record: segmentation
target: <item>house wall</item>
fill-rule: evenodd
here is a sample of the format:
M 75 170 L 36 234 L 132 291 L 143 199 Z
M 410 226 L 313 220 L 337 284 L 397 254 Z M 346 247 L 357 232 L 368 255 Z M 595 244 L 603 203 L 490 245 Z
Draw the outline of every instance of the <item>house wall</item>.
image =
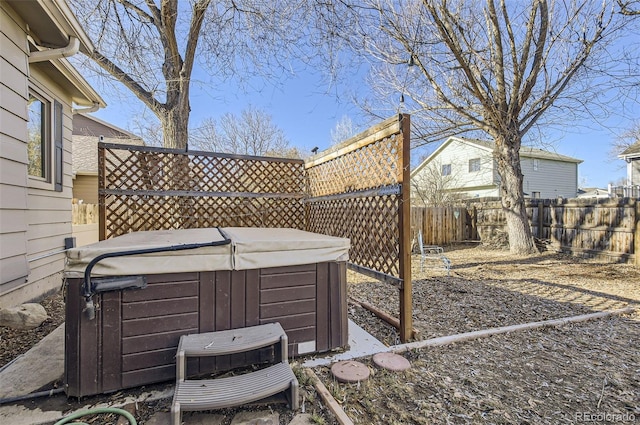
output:
M 538 165 L 537 170 L 534 169 L 534 158 L 526 157 L 521 157 L 521 167 L 524 177 L 523 186 L 524 192 L 533 198 L 533 192 L 540 192 L 540 198 L 545 199 L 551 199 L 559 197 L 568 198 L 573 198 L 577 197 L 578 179 L 577 168 L 578 164 L 569 162 L 554 161 L 545 159 L 537 159 Z
M 77 175 L 73 181 L 73 198 L 80 200 L 87 204 L 98 204 L 98 175 Z
M 420 185 L 428 175 L 434 176 L 432 172 L 428 171 L 428 167 L 435 166 L 440 171 L 442 164 L 451 164 L 451 179 L 443 186 L 460 194 L 460 198 L 483 198 L 500 196 L 499 187 L 500 178 L 496 168 L 491 150 L 472 143 L 465 143 L 453 138 L 449 143 L 434 153 L 430 163 L 426 165 L 412 177 L 414 185 Z M 528 196 L 539 195 L 540 198 L 549 199 L 560 197 L 567 198 L 573 198 L 577 197 L 578 179 L 578 164 L 573 162 L 521 156 L 521 168 L 524 176 L 523 189 Z M 470 171 L 469 161 L 476 158 L 480 158 L 480 171 Z M 420 204 L 418 196 L 414 196 L 416 205 Z M 534 168 L 534 161 L 538 163 Z
M 27 214 L 28 203 L 27 178 L 27 151 L 25 139 L 27 116 L 26 106 L 28 91 L 27 79 L 28 71 L 26 39 L 18 18 L 4 3 L 0 3 L 0 164 L 0 297 L 6 292 L 25 284 L 28 273 L 27 254 L 27 233 L 28 229 Z
M 629 185 L 640 185 L 640 158 L 636 158 L 627 164 L 627 177 Z
M 417 182 L 429 175 L 427 169 L 428 167 L 433 166 L 440 170 L 444 164 L 451 164 L 451 177 L 444 185 L 445 188 L 455 188 L 457 192 L 461 192 L 463 197 L 467 198 L 482 197 L 491 197 L 500 195 L 496 184 L 499 180 L 493 166 L 493 158 L 491 153 L 475 146 L 464 144 L 454 139 L 450 144 L 443 148 L 434 160 L 418 172 L 414 177 Z M 480 158 L 480 170 L 469 172 L 469 161 L 476 158 Z
M 47 65 L 37 64 L 28 65 L 25 25 L 5 3 L 0 3 L 2 8 L 0 45 L 2 60 L 1 79 L 2 95 L 0 99 L 2 122 L 0 129 L 2 151 L 0 155 L 0 187 L 2 202 L 1 254 L 0 307 L 15 305 L 41 297 L 61 286 L 61 274 L 64 264 L 64 255 L 61 251 L 64 247 L 64 239 L 71 236 L 71 117 L 71 98 L 42 71 Z M 27 172 L 27 101 L 30 87 L 52 102 L 56 100 L 63 105 L 63 178 L 62 191 L 56 193 L 54 184 L 30 178 Z M 27 267 L 19 267 L 24 262 Z

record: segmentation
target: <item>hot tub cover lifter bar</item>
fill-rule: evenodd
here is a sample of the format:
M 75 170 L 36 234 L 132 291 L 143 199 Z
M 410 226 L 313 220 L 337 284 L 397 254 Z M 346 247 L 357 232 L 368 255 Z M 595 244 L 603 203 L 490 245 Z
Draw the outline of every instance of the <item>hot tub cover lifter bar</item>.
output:
M 97 291 L 91 280 L 91 272 L 94 266 L 103 259 L 117 257 L 155 253 L 162 252 L 188 250 L 211 246 L 219 246 L 231 244 L 231 240 L 225 232 L 218 227 L 215 227 L 224 239 L 221 241 L 216 241 L 193 244 L 184 244 L 168 246 L 124 251 L 106 253 L 97 256 L 89 262 L 84 272 L 83 291 L 83 295 L 85 299 L 87 317 L 92 321 L 95 317 L 95 308 L 92 297 Z M 132 282 L 136 280 L 130 278 L 127 282 Z

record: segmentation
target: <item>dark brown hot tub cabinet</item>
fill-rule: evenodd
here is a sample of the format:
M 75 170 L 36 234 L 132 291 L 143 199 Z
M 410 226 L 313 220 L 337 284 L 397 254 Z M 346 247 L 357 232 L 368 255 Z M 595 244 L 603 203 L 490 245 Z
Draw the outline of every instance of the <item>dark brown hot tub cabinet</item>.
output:
M 288 336 L 290 354 L 294 356 L 311 353 L 320 353 L 347 345 L 346 253 L 348 240 L 287 229 L 249 229 L 231 228 L 225 230 L 233 242 L 227 246 L 198 248 L 189 255 L 188 251 L 143 255 L 136 258 L 109 258 L 102 267 L 94 266 L 98 274 L 141 275 L 146 278 L 146 288 L 111 290 L 92 294 L 96 318 L 88 318 L 83 290 L 83 278 L 78 275 L 84 264 L 101 252 L 95 246 L 103 244 L 110 253 L 127 246 L 139 249 L 142 245 L 135 243 L 142 237 L 150 236 L 156 246 L 181 243 L 187 238 L 199 241 L 215 237 L 216 233 L 209 229 L 202 233 L 179 231 L 139 232 L 147 235 L 124 236 L 101 242 L 85 249 L 86 256 L 77 252 L 70 254 L 66 283 L 65 378 L 67 396 L 79 397 L 175 379 L 175 354 L 181 335 L 232 329 L 279 321 Z M 260 352 L 227 356 L 214 360 L 194 360 L 188 364 L 188 373 L 194 374 L 226 369 L 267 360 L 272 353 Z M 185 270 L 185 263 L 200 264 L 204 258 L 203 270 Z M 277 244 L 265 244 L 265 240 L 277 237 Z M 262 264 L 270 267 L 238 269 Z M 205 260 L 214 256 L 213 267 Z M 288 238 L 289 250 L 281 243 Z M 146 267 L 153 268 L 144 274 L 139 273 Z M 320 262 L 309 262 L 309 258 L 319 258 Z M 292 264 L 282 265 L 285 259 Z M 192 256 L 201 257 L 194 262 Z

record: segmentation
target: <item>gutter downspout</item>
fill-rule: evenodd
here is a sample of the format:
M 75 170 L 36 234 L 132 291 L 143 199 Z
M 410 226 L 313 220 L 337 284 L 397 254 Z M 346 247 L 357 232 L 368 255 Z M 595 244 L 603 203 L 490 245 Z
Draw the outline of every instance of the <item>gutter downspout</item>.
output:
M 79 52 L 80 45 L 80 41 L 75 37 L 69 37 L 69 44 L 65 47 L 34 52 L 31 53 L 27 62 L 32 63 L 46 61 L 72 56 Z

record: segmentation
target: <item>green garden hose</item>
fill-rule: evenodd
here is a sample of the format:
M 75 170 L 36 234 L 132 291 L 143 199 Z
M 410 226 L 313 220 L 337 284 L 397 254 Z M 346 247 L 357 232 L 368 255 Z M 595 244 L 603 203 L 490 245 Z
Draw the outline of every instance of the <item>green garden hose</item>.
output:
M 53 425 L 61 425 L 69 423 L 74 420 L 81 417 L 86 416 L 92 415 L 109 413 L 116 414 L 123 416 L 129 421 L 130 425 L 137 425 L 135 418 L 128 412 L 124 410 L 116 408 L 108 407 L 101 408 L 97 408 L 88 410 L 84 410 L 76 412 L 58 421 Z M 80 422 L 76 422 L 75 425 L 88 425 L 88 424 Z

